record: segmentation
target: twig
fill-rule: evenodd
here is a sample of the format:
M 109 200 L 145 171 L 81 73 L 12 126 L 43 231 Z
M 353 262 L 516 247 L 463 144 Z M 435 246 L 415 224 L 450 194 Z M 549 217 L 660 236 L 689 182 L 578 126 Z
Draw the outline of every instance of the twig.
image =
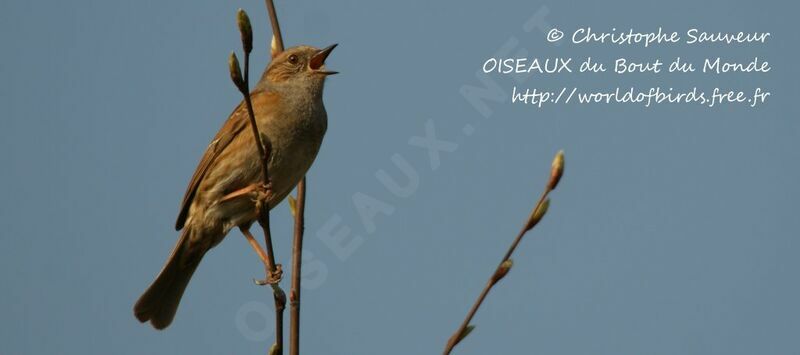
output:
M 517 235 L 513 242 L 493 274 L 480 294 L 478 298 L 469 311 L 466 317 L 459 327 L 448 340 L 443 354 L 446 355 L 450 354 L 454 347 L 469 334 L 475 327 L 470 324 L 477 311 L 495 284 L 501 280 L 510 270 L 513 265 L 511 257 L 517 247 L 526 233 L 532 229 L 540 221 L 547 211 L 549 204 L 549 193 L 555 189 L 563 174 L 564 164 L 564 156 L 563 151 L 559 151 L 554 160 L 551 169 L 551 174 L 549 182 L 531 213 L 526 223 Z
M 273 54 L 273 57 L 284 50 L 284 46 L 281 32 L 280 27 L 274 5 L 273 0 L 265 0 L 266 5 L 268 12 L 268 14 L 272 28 L 273 34 L 273 38 L 275 42 L 275 50 Z
M 299 355 L 300 323 L 300 306 L 302 253 L 304 229 L 304 220 L 306 181 L 305 175 L 297 185 L 297 197 L 293 214 L 295 219 L 294 230 L 292 254 L 292 279 L 290 293 L 290 355 Z M 281 31 L 273 0 L 265 0 L 268 13 L 273 32 L 273 36 L 271 44 L 272 57 L 285 50 Z
M 292 279 L 290 293 L 290 355 L 299 355 L 300 323 L 301 270 L 304 227 L 305 189 L 306 183 L 306 178 L 304 177 L 297 186 L 297 198 L 294 211 L 295 222 L 294 227 L 294 235 L 292 253 Z
M 244 53 L 244 76 L 242 77 L 236 56 L 232 53 L 229 62 L 229 66 L 232 80 L 244 97 L 250 124 L 256 145 L 261 159 L 263 186 L 267 191 L 270 187 L 270 181 L 268 167 L 270 151 L 263 141 L 257 125 L 249 91 L 249 59 L 252 48 L 252 29 L 249 18 L 244 10 L 240 9 L 237 14 L 237 22 L 241 35 Z M 263 230 L 266 249 L 267 278 L 262 282 L 256 282 L 260 284 L 269 284 L 272 288 L 275 305 L 276 319 L 276 343 L 270 353 L 282 354 L 283 345 L 283 313 L 285 309 L 286 299 L 285 292 L 279 287 L 282 271 L 280 265 L 275 263 L 270 224 L 270 207 L 266 201 L 259 201 L 256 206 L 258 211 L 258 221 Z M 249 230 L 243 228 L 242 233 L 249 234 Z M 254 239 L 250 235 L 248 239 Z
M 301 268 L 302 264 L 302 253 L 304 229 L 304 220 L 306 177 L 304 176 L 297 185 L 297 198 L 294 204 L 293 213 L 295 219 L 294 230 L 292 254 L 292 279 L 290 293 L 290 355 L 299 355 L 300 323 Z M 273 57 L 285 50 L 278 19 L 273 0 L 265 0 L 266 5 L 273 33 L 273 40 L 271 44 Z
M 303 177 L 297 186 L 297 196 L 296 203 L 292 203 L 295 221 L 292 257 L 292 280 L 290 294 L 291 305 L 290 324 L 290 354 L 299 355 L 300 290 L 301 280 L 302 251 L 304 226 L 305 186 L 306 177 Z M 275 265 L 269 225 L 269 206 L 259 208 L 259 223 L 264 230 L 267 257 L 268 277 L 266 281 L 272 286 L 275 301 L 276 315 L 276 342 L 269 351 L 270 355 L 283 353 L 283 312 L 286 302 L 285 292 L 277 285 L 280 280 L 280 265 Z M 265 185 L 269 187 L 268 170 L 268 154 L 259 134 L 249 94 L 249 54 L 252 47 L 252 32 L 249 19 L 244 11 L 240 10 L 239 15 L 239 25 L 245 50 L 245 73 L 241 85 L 237 84 L 245 99 L 256 143 L 262 158 L 262 165 Z M 265 0 L 273 33 L 272 41 L 270 45 L 272 58 L 276 56 L 284 50 L 283 40 L 273 0 Z M 235 55 L 232 55 L 232 63 L 235 62 Z M 233 76 L 234 70 L 230 69 Z

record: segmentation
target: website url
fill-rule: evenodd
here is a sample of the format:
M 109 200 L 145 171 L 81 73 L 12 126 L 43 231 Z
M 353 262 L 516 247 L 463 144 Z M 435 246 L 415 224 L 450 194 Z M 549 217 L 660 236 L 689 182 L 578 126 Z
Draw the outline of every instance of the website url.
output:
M 737 104 L 755 107 L 766 102 L 771 93 L 761 88 L 756 88 L 750 91 L 730 90 L 718 88 L 714 88 L 707 91 L 694 87 L 690 89 L 681 91 L 670 88 L 652 87 L 641 89 L 635 87 L 623 88 L 618 87 L 605 91 L 583 91 L 576 87 L 564 87 L 555 91 L 532 88 L 520 89 L 515 86 L 512 92 L 512 103 L 522 103 L 542 107 L 549 104 L 636 104 L 648 107 L 658 104 L 695 104 L 712 107 L 728 104 Z

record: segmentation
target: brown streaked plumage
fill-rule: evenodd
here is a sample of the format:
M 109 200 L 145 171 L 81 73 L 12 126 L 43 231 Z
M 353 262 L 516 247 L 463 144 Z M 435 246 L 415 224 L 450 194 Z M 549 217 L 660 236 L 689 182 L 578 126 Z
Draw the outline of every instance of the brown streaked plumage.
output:
M 140 322 L 150 322 L 156 329 L 163 329 L 172 322 L 183 293 L 193 274 L 206 252 L 218 244 L 233 227 L 248 226 L 255 221 L 257 212 L 252 197 L 246 194 L 235 198 L 223 198 L 229 194 L 260 182 L 263 178 L 257 150 L 244 103 L 240 103 L 211 142 L 202 157 L 185 193 L 175 227 L 183 231 L 169 258 L 156 279 L 134 305 L 134 314 Z M 325 77 L 336 72 L 325 71 L 324 61 L 335 45 L 321 50 L 306 45 L 288 49 L 274 58 L 251 93 L 251 98 L 259 131 L 266 145 L 270 147 L 269 171 L 271 188 L 267 202 L 270 208 L 281 202 L 307 172 L 317 154 L 327 127 L 327 116 L 322 100 Z

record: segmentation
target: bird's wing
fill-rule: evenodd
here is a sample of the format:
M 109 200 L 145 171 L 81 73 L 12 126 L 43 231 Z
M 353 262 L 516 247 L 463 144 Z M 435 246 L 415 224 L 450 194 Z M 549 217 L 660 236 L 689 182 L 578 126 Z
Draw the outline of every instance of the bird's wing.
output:
M 220 155 L 235 137 L 248 127 L 249 123 L 249 117 L 246 105 L 243 100 L 234 110 L 207 148 L 192 177 L 185 193 L 175 227 L 177 231 L 183 228 L 187 217 L 189 209 L 200 185 L 206 173 Z M 268 104 L 276 98 L 274 93 L 262 91 L 251 93 L 251 100 L 254 101 L 254 107 L 258 103 L 264 103 Z

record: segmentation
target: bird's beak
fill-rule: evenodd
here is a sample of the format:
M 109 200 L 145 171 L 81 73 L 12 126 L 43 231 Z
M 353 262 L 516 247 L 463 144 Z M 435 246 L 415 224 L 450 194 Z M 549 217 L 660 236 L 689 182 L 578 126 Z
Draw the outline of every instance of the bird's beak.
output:
M 309 65 L 311 69 L 320 74 L 327 75 L 331 75 L 339 73 L 335 71 L 330 71 L 322 70 L 326 59 L 332 51 L 338 44 L 333 44 L 321 50 L 314 54 L 310 60 Z

